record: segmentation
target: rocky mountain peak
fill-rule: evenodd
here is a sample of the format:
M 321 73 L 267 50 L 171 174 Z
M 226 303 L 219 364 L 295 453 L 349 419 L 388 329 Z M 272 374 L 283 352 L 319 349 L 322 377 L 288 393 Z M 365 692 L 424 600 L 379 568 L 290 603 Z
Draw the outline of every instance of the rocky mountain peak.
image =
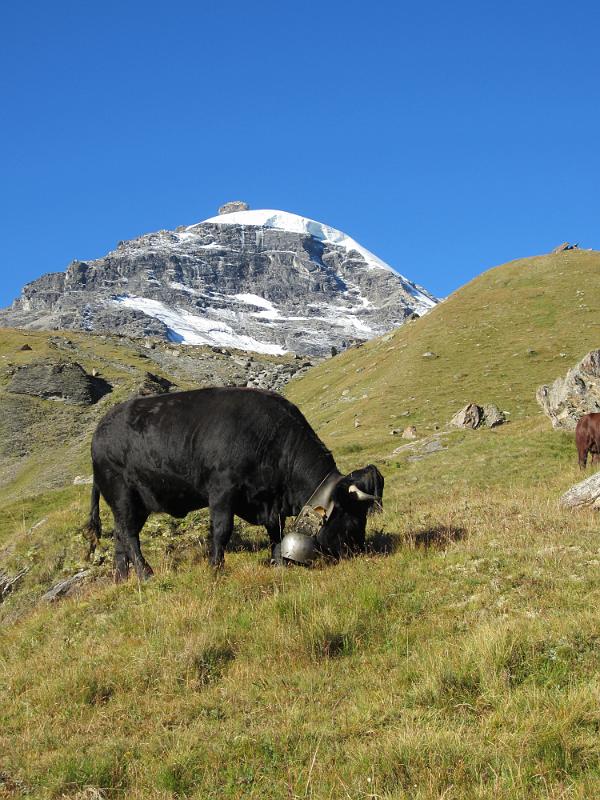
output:
M 101 259 L 71 262 L 64 272 L 50 273 L 26 285 L 12 307 L 0 312 L 0 325 L 46 329 L 74 329 L 139 336 L 154 336 L 184 344 L 205 344 L 273 354 L 291 351 L 324 355 L 358 340 L 369 339 L 402 324 L 408 318 L 425 313 L 437 303 L 436 298 L 392 268 L 345 233 L 315 220 L 281 210 L 251 210 L 243 201 L 232 201 L 220 207 L 218 215 L 196 224 L 150 233 L 121 243 Z

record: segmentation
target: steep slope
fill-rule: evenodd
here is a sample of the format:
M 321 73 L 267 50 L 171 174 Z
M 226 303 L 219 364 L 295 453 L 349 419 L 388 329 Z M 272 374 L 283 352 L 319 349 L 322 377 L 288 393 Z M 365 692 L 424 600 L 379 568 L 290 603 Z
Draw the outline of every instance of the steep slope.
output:
M 422 314 L 438 302 L 427 291 L 402 276 L 348 236 L 321 223 L 288 212 L 257 210 L 222 214 L 195 225 L 150 234 L 122 243 L 102 259 L 72 262 L 64 273 L 51 273 L 27 285 L 10 309 L 0 312 L 0 324 L 13 327 L 54 328 L 160 336 L 165 339 L 188 344 L 209 344 L 274 354 L 290 351 L 325 354 L 335 345 L 339 350 L 352 340 L 371 338 L 396 326 L 415 313 Z
M 557 254 L 520 259 L 490 270 L 450 296 L 424 317 L 360 347 L 343 353 L 289 387 L 289 397 L 303 407 L 322 435 L 334 447 L 353 443 L 372 452 L 383 452 L 394 444 L 389 430 L 415 424 L 420 434 L 433 433 L 436 425 L 443 428 L 457 410 L 467 402 L 493 402 L 508 412 L 512 421 L 541 416 L 535 397 L 536 386 L 554 379 L 600 343 L 600 320 L 597 313 L 600 294 L 600 251 L 571 251 Z M 361 427 L 354 428 L 353 419 L 361 421 Z

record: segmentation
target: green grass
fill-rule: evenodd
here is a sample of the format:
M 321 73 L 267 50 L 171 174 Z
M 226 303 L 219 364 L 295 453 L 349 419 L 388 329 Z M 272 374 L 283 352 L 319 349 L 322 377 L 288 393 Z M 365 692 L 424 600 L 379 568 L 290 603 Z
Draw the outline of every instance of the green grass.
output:
M 82 416 L 72 427 L 81 438 L 45 451 L 37 445 L 7 490 L 0 516 L 0 566 L 11 574 L 26 565 L 24 580 L 0 607 L 0 797 L 73 798 L 352 798 L 429 800 L 582 799 L 600 795 L 600 620 L 600 534 L 597 514 L 565 512 L 556 505 L 561 493 L 580 478 L 572 436 L 553 431 L 534 403 L 536 386 L 562 374 L 600 341 L 597 323 L 583 305 L 600 291 L 600 255 L 583 252 L 513 262 L 479 277 L 427 316 L 383 338 L 334 358 L 289 386 L 289 396 L 298 403 L 346 469 L 375 461 L 386 477 L 384 512 L 369 519 L 370 554 L 339 564 L 284 570 L 268 568 L 265 532 L 240 523 L 223 575 L 213 575 L 202 558 L 207 513 L 196 512 L 179 524 L 164 516 L 150 520 L 143 535 L 145 551 L 157 574 L 151 582 L 113 586 L 110 575 L 111 537 L 103 538 L 90 579 L 75 596 L 52 605 L 38 603 L 43 590 L 83 565 L 84 546 L 79 530 L 87 513 L 89 486 L 34 484 L 57 460 L 85 469 L 84 442 L 94 418 Z M 445 425 L 456 410 L 470 401 L 494 402 L 510 413 L 510 423 L 492 431 L 450 431 Z M 420 437 L 438 435 L 443 449 L 425 456 L 419 444 L 393 452 L 408 443 L 388 431 L 414 423 Z M 13 332 L 0 342 L 0 354 L 23 334 Z M 111 518 L 103 505 L 103 526 L 110 532 Z M 127 371 L 127 351 L 118 349 Z M 428 349 L 439 358 L 422 359 Z

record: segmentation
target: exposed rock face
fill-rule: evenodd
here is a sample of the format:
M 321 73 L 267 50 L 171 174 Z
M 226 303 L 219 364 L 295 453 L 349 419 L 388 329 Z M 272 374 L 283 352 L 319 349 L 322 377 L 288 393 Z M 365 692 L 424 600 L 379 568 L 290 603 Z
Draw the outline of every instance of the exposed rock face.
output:
M 0 312 L 0 325 L 42 329 L 76 329 L 144 337 L 150 336 L 185 344 L 206 344 L 274 354 L 290 351 L 325 355 L 358 339 L 366 340 L 394 328 L 415 313 L 423 313 L 438 302 L 427 291 L 405 279 L 341 232 L 307 219 L 282 212 L 228 211 L 217 218 L 174 231 L 158 231 L 121 244 L 103 258 L 91 261 L 73 261 L 64 272 L 47 274 L 27 285 L 11 308 Z
M 579 418 L 585 414 L 600 412 L 600 349 L 589 352 L 574 368 L 569 370 L 564 378 L 557 378 L 550 386 L 546 385 L 539 387 L 536 393 L 536 398 L 545 414 L 549 417 L 554 428 L 574 431 Z
M 35 363 L 18 368 L 7 388 L 9 392 L 16 394 L 23 394 L 40 397 L 44 399 L 55 400 L 78 404 L 91 405 L 112 390 L 110 384 L 100 378 L 91 376 L 76 362 L 60 362 L 58 363 Z
M 487 427 L 492 428 L 504 423 L 506 420 L 504 413 L 498 409 L 495 405 L 491 404 L 480 406 L 471 402 L 461 409 L 451 420 L 450 424 L 456 427 L 463 428 L 476 429 L 482 427 Z
M 563 495 L 560 500 L 560 504 L 565 507 L 572 508 L 582 508 L 586 507 L 600 510 L 600 470 L 590 477 L 576 484 Z

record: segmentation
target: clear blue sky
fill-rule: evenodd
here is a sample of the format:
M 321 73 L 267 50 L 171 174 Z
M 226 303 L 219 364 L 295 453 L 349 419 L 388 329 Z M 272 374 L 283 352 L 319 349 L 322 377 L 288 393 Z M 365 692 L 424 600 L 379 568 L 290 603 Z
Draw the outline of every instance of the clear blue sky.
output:
M 487 268 L 513 258 L 547 251 L 565 239 L 599 248 L 600 146 L 600 6 L 595 2 L 353 2 L 169 2 L 36 2 L 5 3 L 0 28 L 1 107 L 0 146 L 1 307 L 10 303 L 24 283 L 50 271 L 64 270 L 71 258 L 89 259 L 103 255 L 123 238 L 205 219 L 227 200 L 244 199 L 254 208 L 278 208 L 303 214 L 342 229 L 405 274 L 442 296 Z

